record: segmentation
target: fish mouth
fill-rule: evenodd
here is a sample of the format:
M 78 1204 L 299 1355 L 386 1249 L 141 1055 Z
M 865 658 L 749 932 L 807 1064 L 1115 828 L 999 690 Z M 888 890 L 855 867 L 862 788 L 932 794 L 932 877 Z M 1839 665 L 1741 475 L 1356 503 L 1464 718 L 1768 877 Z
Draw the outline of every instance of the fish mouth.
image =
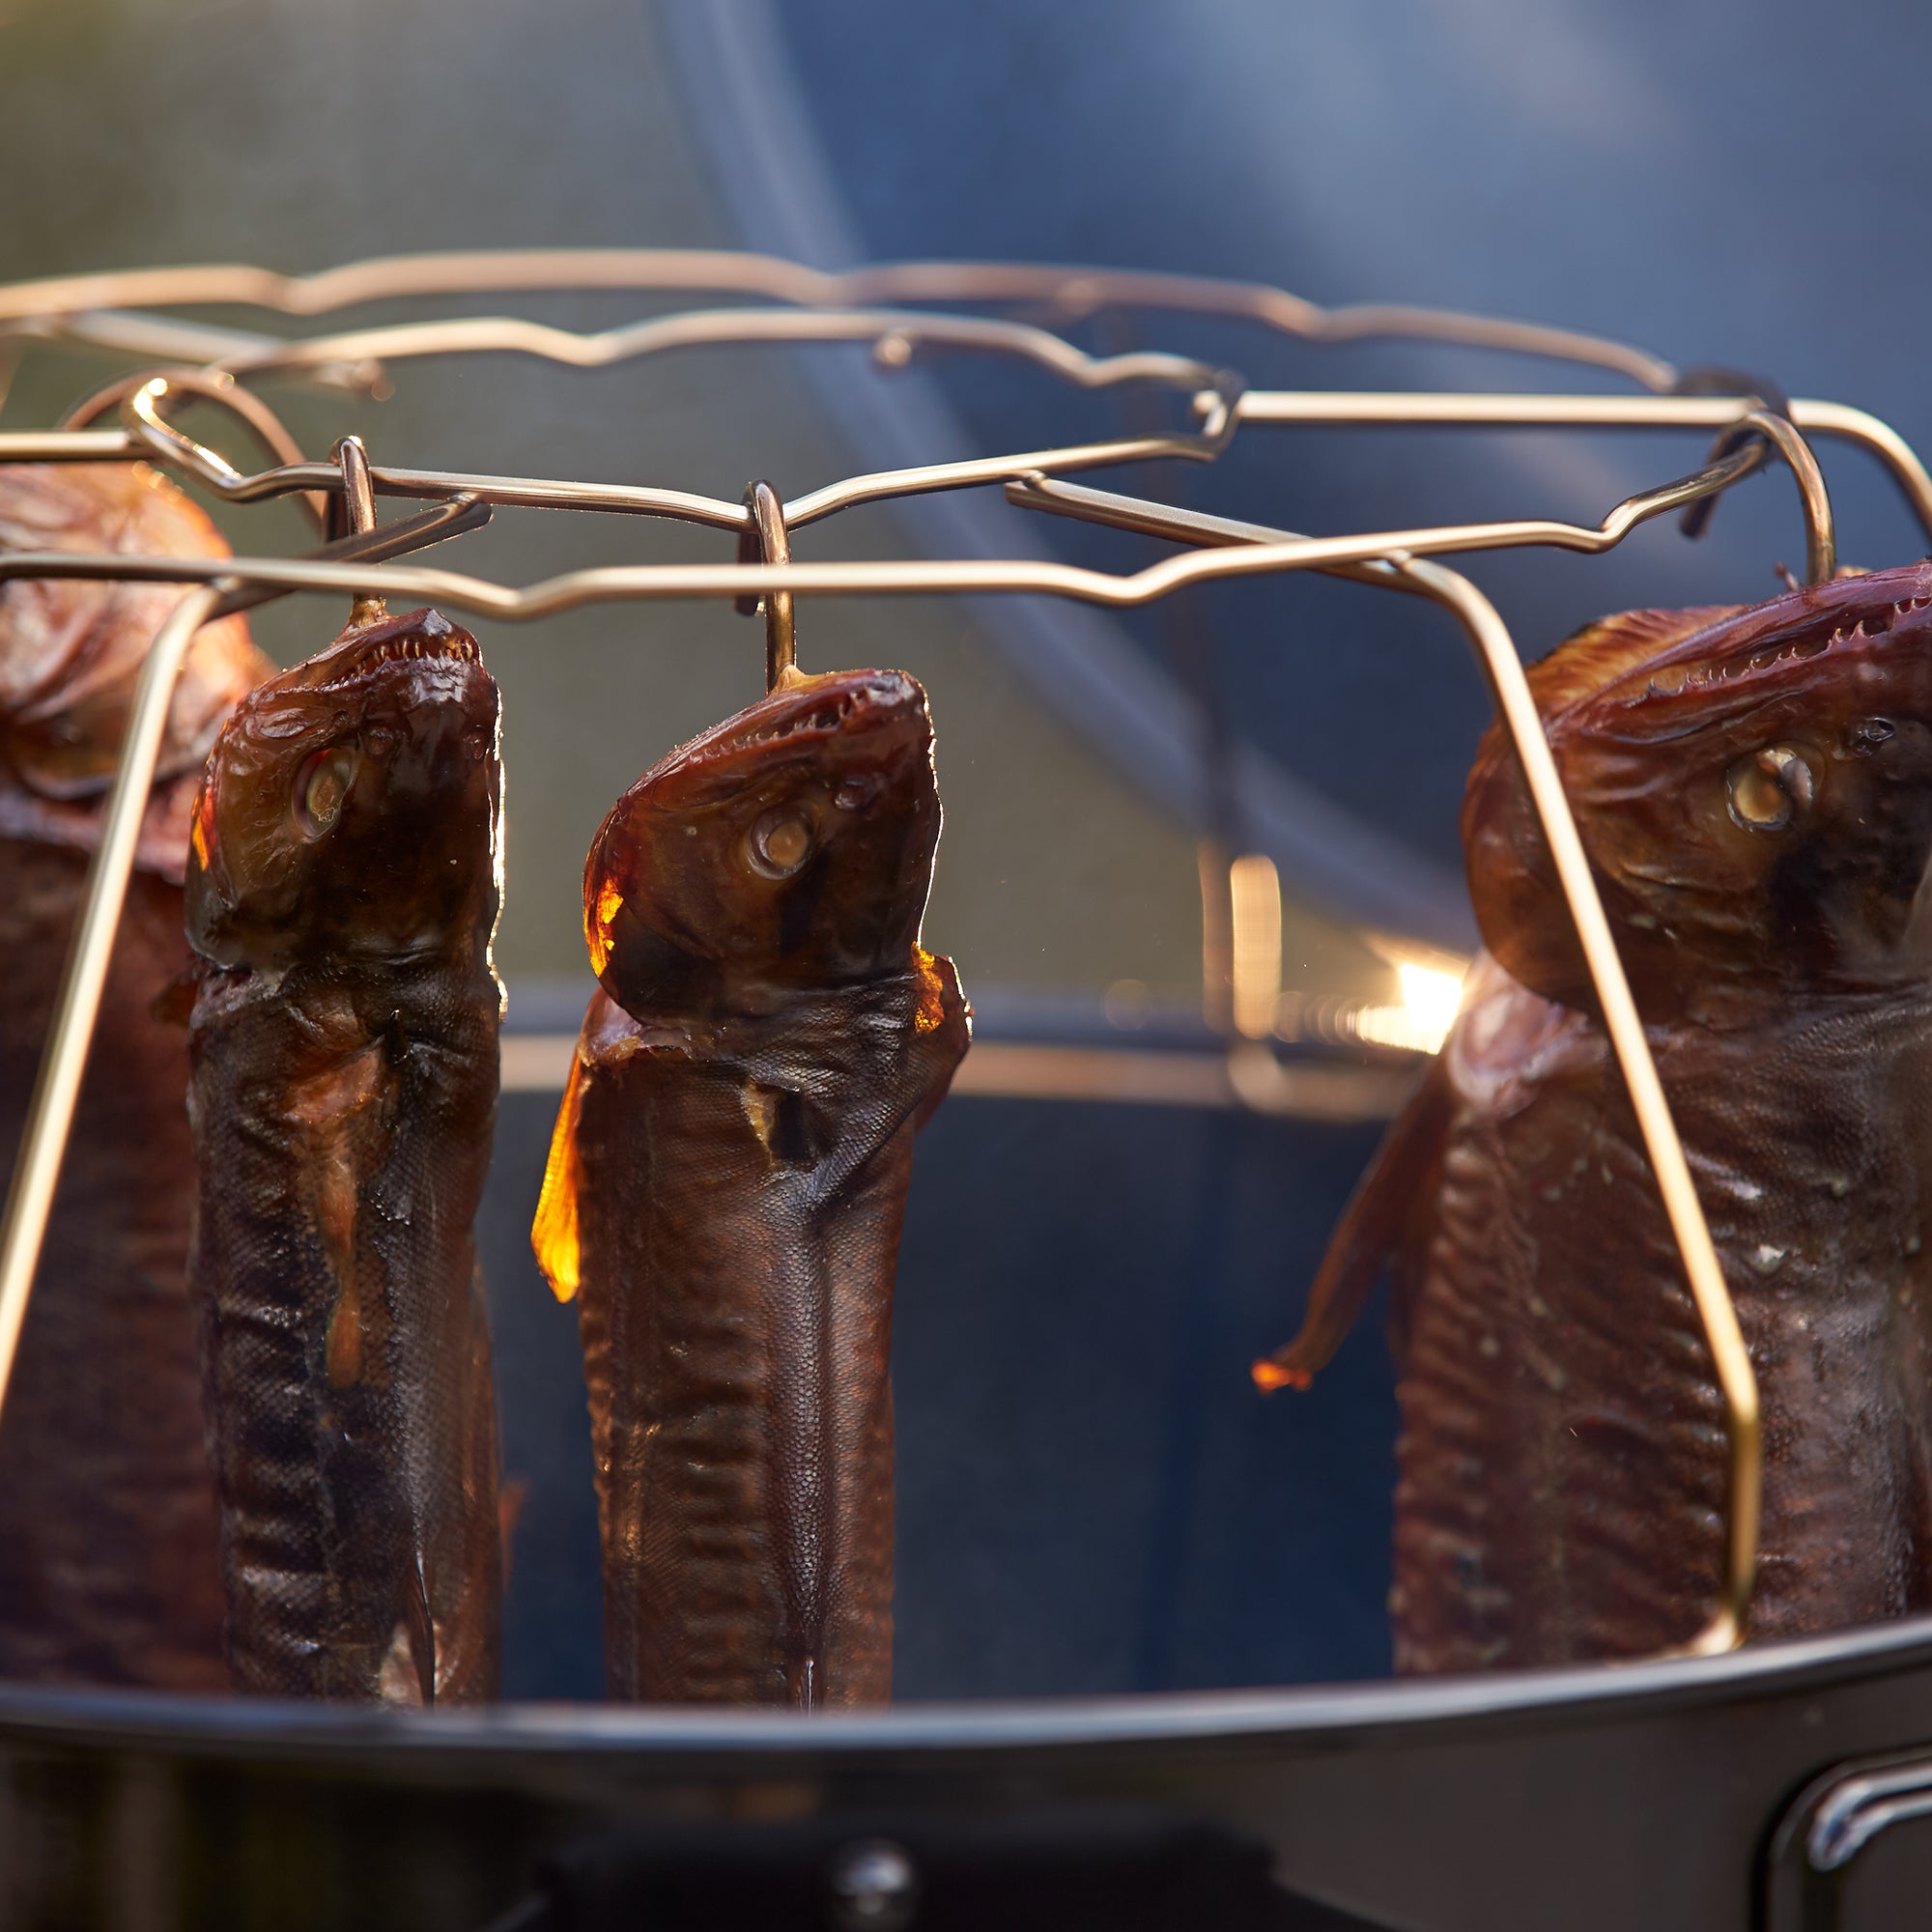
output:
M 1917 662 L 1932 635 L 1932 564 L 1918 564 L 1804 588 L 1759 606 L 1684 613 L 1690 622 L 1674 636 L 1657 634 L 1606 650 L 1595 677 L 1577 689 L 1574 666 L 1564 680 L 1561 650 L 1551 656 L 1544 699 L 1550 724 L 1608 706 L 1623 717 L 1626 730 L 1644 721 L 1682 723 L 1692 710 L 1775 697 L 1846 679 L 1883 664 Z M 1607 619 L 1606 630 L 1636 619 Z M 1562 679 L 1570 689 L 1550 691 Z
M 763 699 L 687 744 L 664 763 L 655 776 L 669 780 L 674 773 L 708 776 L 762 762 L 790 751 L 809 756 L 836 740 L 863 741 L 875 748 L 883 735 L 885 756 L 918 748 L 927 737 L 929 726 L 924 692 L 909 674 L 895 670 L 862 669 L 798 677 L 794 683 L 782 684 Z
M 923 693 L 907 674 L 897 671 L 861 670 L 804 677 L 793 686 L 781 687 L 731 722 L 734 727 L 721 739 L 721 745 L 735 749 L 774 743 L 806 735 L 828 737 L 858 724 L 884 723 L 923 708 Z
M 481 655 L 474 639 L 434 610 L 428 608 L 354 628 L 306 663 L 299 683 L 306 690 L 334 691 L 368 679 L 391 666 L 412 664 L 457 664 L 481 668 Z

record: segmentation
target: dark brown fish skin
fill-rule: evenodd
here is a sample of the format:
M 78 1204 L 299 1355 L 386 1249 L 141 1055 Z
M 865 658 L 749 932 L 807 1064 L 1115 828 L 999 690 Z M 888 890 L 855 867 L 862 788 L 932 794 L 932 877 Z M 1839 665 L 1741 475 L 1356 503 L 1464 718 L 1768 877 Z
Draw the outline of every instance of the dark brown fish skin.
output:
M 213 1484 L 203 1441 L 200 1375 L 185 1275 L 194 1167 L 183 1096 L 188 1075 L 184 1034 L 154 1019 L 151 1004 L 187 966 L 181 888 L 194 773 L 226 710 L 272 668 L 255 652 L 239 617 L 202 631 L 175 696 L 56 1202 L 0 1428 L 0 1678 L 207 1692 L 225 1688 Z M 7 963 L 7 998 L 0 1006 L 0 1187 L 10 1180 L 139 665 L 180 589 L 46 581 L 0 586 L 0 955 Z M 228 550 L 200 510 L 144 466 L 0 467 L 0 547 L 219 556 Z
M 1932 1167 L 1932 564 L 1832 582 L 1736 612 L 1633 613 L 1581 633 L 1531 673 L 1759 1378 L 1765 1423 L 1765 1512 L 1751 1637 L 1788 1637 L 1932 1608 L 1932 1265 L 1923 1250 Z M 1325 1358 L 1386 1257 L 1396 1280 L 1402 1408 L 1393 1610 L 1398 1668 L 1433 1672 L 1638 1656 L 1690 1640 L 1713 1611 L 1721 1564 L 1726 1437 L 1709 1355 L 1519 769 L 1493 732 L 1472 773 L 1463 820 L 1472 891 L 1487 946 L 1445 1050 L 1338 1231 L 1301 1338 L 1257 1373 L 1265 1381 L 1300 1379 Z
M 497 1694 L 500 1655 L 497 1436 L 489 1342 L 470 1230 L 491 1154 L 501 993 L 489 956 L 499 898 L 498 696 L 468 636 L 428 611 L 359 626 L 247 700 L 217 741 L 198 806 L 188 883 L 188 935 L 204 965 L 190 1029 L 199 1197 L 189 1278 L 200 1304 L 210 1433 L 218 1477 L 232 1681 L 242 1691 L 408 1705 L 484 1700 Z
M 606 819 L 585 867 L 586 924 L 603 985 L 587 1014 L 534 1237 L 559 1293 L 578 1276 L 605 1557 L 607 1665 L 612 1695 L 628 1699 L 840 1708 L 887 1701 L 891 1689 L 894 1455 L 889 1363 L 893 1283 L 916 1132 L 939 1103 L 968 1044 L 969 1019 L 951 963 L 917 947 L 941 819 L 924 694 L 902 672 L 857 671 L 789 682 L 646 774 Z

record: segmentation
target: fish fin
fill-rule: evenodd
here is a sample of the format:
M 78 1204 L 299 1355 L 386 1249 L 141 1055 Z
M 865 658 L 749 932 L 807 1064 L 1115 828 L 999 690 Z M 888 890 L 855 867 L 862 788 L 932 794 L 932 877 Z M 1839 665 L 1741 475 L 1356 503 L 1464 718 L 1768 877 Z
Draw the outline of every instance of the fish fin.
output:
M 1284 1386 L 1303 1388 L 1334 1355 L 1359 1317 L 1384 1268 L 1392 1264 L 1399 1278 L 1393 1342 L 1399 1357 L 1405 1341 L 1410 1286 L 1403 1259 L 1419 1245 L 1433 1217 L 1451 1102 L 1449 1076 L 1438 1054 L 1402 1115 L 1397 1119 L 1344 1210 L 1312 1287 L 1301 1328 L 1289 1344 L 1252 1366 L 1253 1380 L 1265 1393 Z
M 531 1240 L 536 1260 L 557 1300 L 567 1303 L 577 1295 L 581 1282 L 581 1239 L 579 1203 L 581 1168 L 578 1141 L 585 1069 L 581 1050 L 575 1054 L 549 1151 L 538 1208 L 532 1226 Z
M 948 1094 L 955 1070 L 971 1045 L 973 1012 L 963 994 L 952 960 L 915 948 L 914 966 L 919 992 L 915 1016 L 915 1037 L 927 1067 L 927 1088 L 914 1115 L 914 1130 L 923 1129 Z
M 151 1017 L 162 1024 L 185 1027 L 190 1021 L 202 977 L 200 966 L 191 964 L 168 981 L 150 1003 Z
M 531 1489 L 530 1478 L 518 1476 L 505 1479 L 499 1485 L 497 1501 L 497 1529 L 501 1560 L 501 1574 L 503 1584 L 507 1588 L 510 1573 L 514 1533 Z
M 434 1703 L 437 1684 L 435 1629 L 419 1549 L 407 1560 L 400 1581 L 400 1616 L 377 1673 L 377 1698 L 383 1704 L 403 1708 L 426 1708 Z

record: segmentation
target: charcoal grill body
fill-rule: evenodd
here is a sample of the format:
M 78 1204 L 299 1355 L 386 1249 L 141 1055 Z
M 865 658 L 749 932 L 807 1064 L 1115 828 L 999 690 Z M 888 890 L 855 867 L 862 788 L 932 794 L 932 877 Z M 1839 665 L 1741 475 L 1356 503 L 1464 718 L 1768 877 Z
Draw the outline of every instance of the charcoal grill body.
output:
M 515 1705 L 481 1714 L 393 1714 L 245 1702 L 12 1691 L 0 1698 L 0 1907 L 8 1925 L 303 1926 L 462 1932 L 490 1924 L 527 1897 L 545 1858 L 612 1832 L 784 1832 L 810 1818 L 871 1831 L 879 1818 L 972 1820 L 980 1830 L 1111 1805 L 1151 1805 L 1266 1841 L 1281 1883 L 1374 1923 L 1441 1932 L 1748 1927 L 1773 1911 L 1775 1932 L 1893 1924 L 1885 1900 L 1918 1896 L 1932 1865 L 1908 1757 L 1932 1732 L 1932 1619 L 1713 1660 L 1451 1681 L 1217 1695 L 913 1707 L 872 1717 L 805 1718 Z

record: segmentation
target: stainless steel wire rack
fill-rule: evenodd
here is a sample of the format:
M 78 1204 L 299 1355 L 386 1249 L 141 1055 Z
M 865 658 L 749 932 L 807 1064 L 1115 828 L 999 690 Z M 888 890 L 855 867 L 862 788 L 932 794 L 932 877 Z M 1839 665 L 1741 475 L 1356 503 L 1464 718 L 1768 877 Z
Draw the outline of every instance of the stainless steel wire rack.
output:
M 365 262 L 300 278 L 232 264 L 84 275 L 0 286 L 0 382 L 36 344 L 73 344 L 146 365 L 92 393 L 47 429 L 0 433 L 0 464 L 149 461 L 234 504 L 303 498 L 326 539 L 310 554 L 197 559 L 21 551 L 0 554 L 0 583 L 30 577 L 150 582 L 185 586 L 144 663 L 0 1229 L 0 1402 L 4 1402 L 71 1124 L 174 683 L 196 629 L 218 615 L 295 592 L 406 597 L 518 623 L 602 602 L 724 598 L 765 614 L 768 676 L 790 661 L 795 598 L 1029 593 L 1133 607 L 1212 580 L 1317 572 L 1435 603 L 1460 622 L 1525 773 L 1711 1350 L 1728 1428 L 1725 1559 L 1710 1622 L 1688 1649 L 1722 1652 L 1743 1640 L 1756 1562 L 1762 1464 L 1756 1382 L 1670 1112 L 1511 633 L 1491 600 L 1439 556 L 1536 545 L 1603 553 L 1648 520 L 1680 509 L 1690 526 L 1731 486 L 1775 457 L 1793 472 L 1805 515 L 1807 578 L 1822 582 L 1836 568 L 1833 510 L 1809 439 L 1844 440 L 1876 459 L 1932 535 L 1932 477 L 1904 438 L 1876 416 L 1833 401 L 1782 398 L 1725 371 L 1684 372 L 1641 350 L 1575 331 L 1417 307 L 1322 307 L 1275 287 L 1162 274 L 1006 263 L 900 263 L 832 274 L 766 255 L 621 249 L 419 255 Z M 381 396 L 391 365 L 425 356 L 515 353 L 584 369 L 703 344 L 863 343 L 887 370 L 927 354 L 1013 356 L 1084 390 L 1134 384 L 1168 396 L 1173 425 L 1145 434 L 847 476 L 784 502 L 762 481 L 735 502 L 668 486 L 393 468 L 344 437 L 327 460 L 308 460 L 250 384 L 272 377 Z M 1704 467 L 1623 499 L 1594 526 L 1540 518 L 1313 537 L 1067 482 L 1077 472 L 1165 460 L 1212 464 L 1239 437 L 1268 428 L 1411 426 L 1710 430 L 1716 439 Z M 1636 385 L 1631 394 L 1250 390 L 1236 371 L 1152 350 L 1096 356 L 1055 331 L 1104 310 L 1212 315 L 1318 344 L 1404 337 L 1535 355 Z M 972 487 L 999 487 L 1013 506 L 1142 531 L 1183 548 L 1123 576 L 1038 558 L 794 562 L 788 533 L 867 502 Z M 735 535 L 737 561 L 588 567 L 520 586 L 398 559 L 478 527 L 497 505 L 669 519 Z M 587 334 L 515 317 L 457 317 L 303 336 L 214 327 L 155 311 L 219 304 L 305 319 L 376 300 L 593 290 L 713 299 Z M 1262 1111 L 1321 1111 L 1321 1070 L 1284 1065 L 1266 1045 L 1247 1039 L 1231 1048 L 1225 1078 L 1238 1102 Z M 246 471 L 169 419 L 184 400 L 217 403 L 273 461 Z M 384 526 L 376 511 L 384 497 L 429 506 Z

